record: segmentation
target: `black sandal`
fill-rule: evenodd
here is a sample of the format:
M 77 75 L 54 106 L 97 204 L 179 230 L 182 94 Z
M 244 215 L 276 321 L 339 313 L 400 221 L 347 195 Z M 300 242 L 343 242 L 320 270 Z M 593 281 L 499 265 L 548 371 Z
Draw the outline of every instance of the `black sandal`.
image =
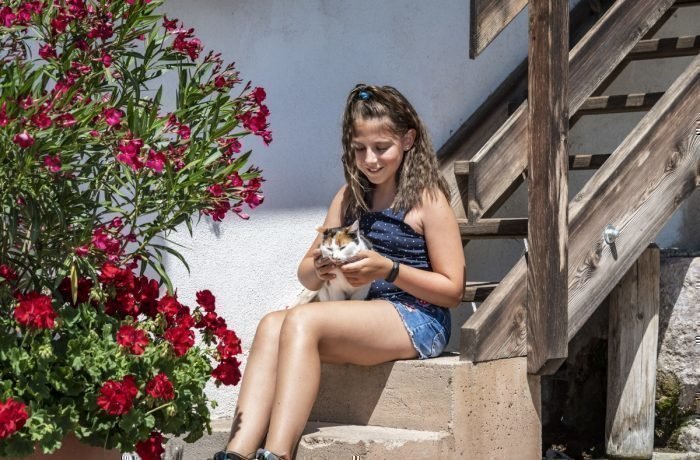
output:
M 261 448 L 262 449 L 258 449 L 256 453 L 255 460 L 284 460 L 283 457 Z
M 215 453 L 212 460 L 252 460 L 256 457 L 246 456 L 241 454 L 233 451 L 220 451 Z

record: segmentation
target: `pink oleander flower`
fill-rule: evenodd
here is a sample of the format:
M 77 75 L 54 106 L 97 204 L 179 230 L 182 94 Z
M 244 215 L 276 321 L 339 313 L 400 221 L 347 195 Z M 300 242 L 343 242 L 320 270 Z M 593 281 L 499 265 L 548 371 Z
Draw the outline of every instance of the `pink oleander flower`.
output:
M 43 162 L 45 167 L 52 173 L 56 173 L 60 171 L 62 166 L 60 155 L 57 154 L 52 156 L 48 155 L 44 158 Z
M 35 141 L 33 137 L 25 130 L 24 132 L 14 135 L 13 142 L 18 145 L 22 148 L 27 148 L 33 145 Z
M 103 115 L 107 124 L 111 127 L 115 127 L 118 129 L 120 126 L 121 121 L 125 113 L 121 110 L 116 108 L 108 108 L 103 111 Z
M 48 44 L 48 43 L 39 48 L 39 55 L 44 59 L 48 61 L 48 60 L 53 59 L 57 57 L 56 53 L 56 49 L 50 44 Z

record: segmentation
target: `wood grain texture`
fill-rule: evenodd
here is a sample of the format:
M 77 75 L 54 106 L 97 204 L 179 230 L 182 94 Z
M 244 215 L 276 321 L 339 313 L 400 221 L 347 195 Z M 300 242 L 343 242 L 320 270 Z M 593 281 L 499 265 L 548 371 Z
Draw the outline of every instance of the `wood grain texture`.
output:
M 680 205 L 698 185 L 700 174 L 700 119 L 698 115 L 700 95 L 700 57 L 696 57 L 660 100 L 632 131 L 610 157 L 569 204 L 569 261 L 568 340 L 572 338 Z M 462 328 L 462 337 L 478 341 L 464 344 L 465 358 L 475 362 L 515 356 L 506 353 L 526 353 L 523 341 L 514 333 L 512 323 L 500 319 L 513 317 L 526 301 L 524 290 L 507 291 L 526 282 L 525 260 L 521 259 L 501 283 Z M 602 241 L 602 230 L 609 223 L 621 230 L 614 251 Z
M 638 93 L 618 95 L 614 95 L 596 96 L 588 98 L 580 108 L 577 113 L 578 116 L 585 115 L 623 113 L 649 111 L 657 101 L 663 96 L 663 92 L 652 92 L 650 93 Z
M 672 0 L 618 0 L 569 53 L 569 112 L 572 117 L 596 88 L 672 4 Z M 470 161 L 468 217 L 474 223 L 478 218 L 490 216 L 496 205 L 504 200 L 504 196 L 513 190 L 512 184 L 521 176 L 527 165 L 527 102 L 525 102 L 489 140 Z
M 656 368 L 660 297 L 660 252 L 657 246 L 645 250 L 610 294 L 609 301 L 608 364 L 606 429 L 606 452 L 610 457 L 621 458 L 651 459 L 653 454 Z
M 522 239 L 527 238 L 528 226 L 528 218 L 504 218 L 482 219 L 473 224 L 462 218 L 457 220 L 460 231 L 463 240 L 480 239 Z
M 681 36 L 677 37 L 659 38 L 640 41 L 632 50 L 626 59 L 629 60 L 640 60 L 687 56 L 695 55 L 700 53 L 700 36 Z
M 456 177 L 454 169 L 456 161 L 468 160 L 475 155 L 510 116 L 509 106 L 513 100 L 525 100 L 527 89 L 527 61 L 523 60 L 511 73 L 459 127 L 441 147 L 437 153 L 440 171 L 447 182 L 451 192 L 450 203 L 457 216 L 467 218 L 466 206 L 468 190 L 467 182 Z M 579 2 L 570 13 L 570 43 L 577 43 L 611 5 L 611 0 L 600 0 L 600 4 L 603 10 L 599 12 L 592 12 L 588 2 Z
M 470 5 L 470 46 L 469 57 L 474 60 L 515 17 L 527 4 L 529 0 L 471 0 Z
M 557 0 L 531 0 L 529 4 L 529 79 L 528 130 L 529 134 L 528 155 L 528 238 L 529 244 L 527 282 L 527 364 L 529 373 L 536 374 L 553 360 L 560 362 L 566 358 L 568 350 L 567 329 L 568 163 L 568 42 L 568 3 Z

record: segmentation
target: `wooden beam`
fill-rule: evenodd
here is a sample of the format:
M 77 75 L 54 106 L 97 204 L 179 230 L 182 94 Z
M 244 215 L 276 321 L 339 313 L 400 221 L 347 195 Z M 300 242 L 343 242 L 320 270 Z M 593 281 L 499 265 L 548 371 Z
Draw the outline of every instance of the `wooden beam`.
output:
M 641 60 L 665 58 L 687 56 L 691 56 L 700 53 L 700 35 L 695 36 L 685 36 L 661 38 L 640 41 L 632 50 L 626 59 L 631 60 Z
M 681 204 L 700 183 L 700 120 L 696 103 L 700 98 L 700 57 L 696 57 L 666 92 L 664 96 L 630 133 L 603 166 L 597 172 L 569 204 L 569 312 L 568 336 L 569 340 L 578 332 L 606 296 Z M 464 358 L 475 362 L 526 355 L 523 327 L 513 322 L 520 317 L 525 301 L 526 265 L 522 258 L 462 328 Z M 602 238 L 602 231 L 610 223 L 621 231 L 614 247 L 607 245 Z
M 469 57 L 474 60 L 516 16 L 527 4 L 529 0 L 471 0 L 470 5 L 470 46 Z
M 577 154 L 568 156 L 568 170 L 587 170 L 598 169 L 610 156 L 610 154 Z M 454 174 L 458 176 L 468 176 L 469 172 L 469 161 L 464 160 L 454 162 Z
M 528 163 L 528 240 L 527 306 L 528 373 L 535 374 L 552 365 L 558 368 L 568 355 L 567 325 L 568 161 L 568 3 L 560 0 L 531 0 L 529 6 L 529 80 L 528 130 L 529 134 Z
M 651 26 L 657 21 L 672 4 L 672 0 L 618 0 L 569 53 L 569 111 L 572 116 L 601 82 L 622 60 Z M 518 179 L 525 169 L 527 162 L 527 103 L 524 103 L 470 161 L 468 217 L 471 222 L 493 214 L 495 204 L 503 201 L 513 182 Z
M 475 223 L 469 223 L 466 219 L 460 218 L 458 224 L 461 236 L 464 240 L 479 239 L 522 239 L 527 238 L 528 226 L 528 218 L 503 218 L 481 219 Z
M 651 459 L 653 455 L 656 369 L 660 298 L 660 252 L 657 246 L 646 249 L 609 295 L 608 365 L 606 425 L 605 423 L 606 452 L 611 458 Z
M 600 168 L 610 157 L 610 154 L 598 154 L 592 155 L 580 154 L 569 156 L 569 170 L 591 170 Z
M 498 285 L 498 282 L 480 282 L 468 281 L 466 284 L 463 296 L 463 302 L 483 302 Z
M 652 92 L 650 93 L 640 93 L 617 95 L 596 96 L 588 98 L 578 111 L 577 116 L 587 115 L 638 112 L 650 110 L 657 101 L 663 96 L 664 92 Z
M 467 217 L 466 207 L 468 187 L 467 182 L 462 179 L 457 179 L 453 169 L 456 161 L 469 159 L 473 157 L 510 116 L 508 108 L 511 101 L 525 98 L 527 90 L 527 61 L 523 60 L 468 118 L 449 138 L 440 148 L 437 155 L 441 174 L 446 179 L 449 188 L 452 192 L 450 202 L 453 209 L 458 217 Z M 592 11 L 589 2 L 579 2 L 572 10 L 570 14 L 570 43 L 577 43 L 602 15 L 600 11 Z M 603 0 L 599 3 L 605 11 L 610 7 L 611 0 Z

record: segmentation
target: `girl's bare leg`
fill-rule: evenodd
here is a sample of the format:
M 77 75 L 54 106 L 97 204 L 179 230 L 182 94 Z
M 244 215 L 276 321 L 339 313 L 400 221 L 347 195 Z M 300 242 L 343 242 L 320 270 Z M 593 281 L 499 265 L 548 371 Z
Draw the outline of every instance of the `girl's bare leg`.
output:
M 271 417 L 265 448 L 285 458 L 290 458 L 295 445 L 303 431 L 318 391 L 321 362 L 348 363 L 363 365 L 372 365 L 398 359 L 415 358 L 417 354 L 399 315 L 389 302 L 380 300 L 370 301 L 351 301 L 316 303 L 299 306 L 287 311 L 280 334 L 277 380 Z
M 280 330 L 288 310 L 282 310 L 267 314 L 258 325 L 243 377 L 230 437 L 226 450 L 233 451 L 246 455 L 253 453 L 261 446 L 268 428 L 277 378 L 278 352 Z

